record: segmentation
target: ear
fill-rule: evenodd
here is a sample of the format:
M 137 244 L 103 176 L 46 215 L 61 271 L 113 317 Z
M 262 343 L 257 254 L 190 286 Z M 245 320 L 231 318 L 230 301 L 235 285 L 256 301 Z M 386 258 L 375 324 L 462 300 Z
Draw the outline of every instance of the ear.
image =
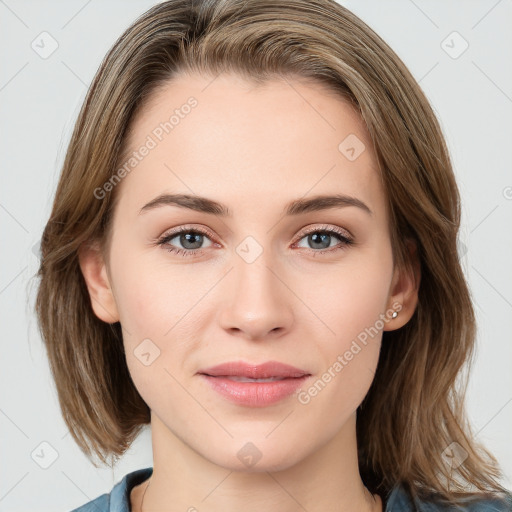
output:
M 90 295 L 92 309 L 97 317 L 107 323 L 114 323 L 119 321 L 119 315 L 107 272 L 106 265 L 98 242 L 82 244 L 78 252 L 79 263 Z
M 411 267 L 403 268 L 396 267 L 394 273 L 390 289 L 390 294 L 388 300 L 388 309 L 398 312 L 398 316 L 389 319 L 384 328 L 384 332 L 398 329 L 407 323 L 413 315 L 418 303 L 418 293 L 421 277 L 420 263 L 415 242 L 411 239 L 407 239 L 406 244 L 410 255 L 411 263 Z

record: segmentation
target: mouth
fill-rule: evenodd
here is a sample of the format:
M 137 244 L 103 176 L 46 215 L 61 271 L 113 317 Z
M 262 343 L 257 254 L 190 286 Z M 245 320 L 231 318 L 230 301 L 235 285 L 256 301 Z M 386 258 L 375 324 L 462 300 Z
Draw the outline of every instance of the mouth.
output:
M 279 402 L 292 394 L 312 375 L 308 372 L 295 367 L 274 361 L 270 361 L 261 365 L 250 364 L 238 361 L 226 363 L 202 370 L 198 373 L 207 381 L 211 388 L 224 398 L 238 405 L 253 407 L 264 407 Z

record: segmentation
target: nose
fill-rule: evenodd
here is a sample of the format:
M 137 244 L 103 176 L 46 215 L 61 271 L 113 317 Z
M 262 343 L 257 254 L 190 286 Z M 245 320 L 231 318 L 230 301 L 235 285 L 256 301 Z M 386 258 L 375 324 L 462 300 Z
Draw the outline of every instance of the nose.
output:
M 281 266 L 271 260 L 270 252 L 263 251 L 255 261 L 249 262 L 235 253 L 233 260 L 234 265 L 231 271 L 224 281 L 222 295 L 228 299 L 223 301 L 219 315 L 221 326 L 232 335 L 236 335 L 249 340 L 262 340 L 271 337 L 278 337 L 289 331 L 293 323 L 293 306 L 294 295 L 290 288 Z

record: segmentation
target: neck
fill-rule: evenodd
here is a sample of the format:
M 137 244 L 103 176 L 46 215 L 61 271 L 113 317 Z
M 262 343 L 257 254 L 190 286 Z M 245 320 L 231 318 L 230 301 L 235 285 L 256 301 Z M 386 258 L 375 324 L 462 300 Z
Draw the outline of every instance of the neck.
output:
M 355 429 L 355 416 L 348 420 L 339 433 L 327 443 L 294 464 L 264 465 L 264 457 L 252 467 L 245 470 L 217 464 L 200 454 L 175 436 L 156 416 L 152 416 L 152 436 L 154 460 L 152 478 L 140 486 L 137 495 L 132 494 L 132 511 L 137 512 L 141 511 L 168 510 L 170 506 L 177 510 L 207 510 L 211 512 L 234 512 L 242 509 L 248 512 L 267 510 L 279 512 L 295 512 L 300 509 L 315 512 L 329 510 L 339 512 L 382 512 L 383 508 L 381 498 L 368 492 L 359 475 Z M 292 453 L 288 460 L 294 459 Z

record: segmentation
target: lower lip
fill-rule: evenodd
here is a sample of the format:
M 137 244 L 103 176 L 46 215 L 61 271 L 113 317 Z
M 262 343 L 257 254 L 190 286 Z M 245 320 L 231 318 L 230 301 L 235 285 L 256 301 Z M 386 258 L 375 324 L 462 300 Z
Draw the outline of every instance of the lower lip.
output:
M 201 374 L 207 381 L 213 389 L 226 398 L 240 405 L 255 407 L 262 407 L 277 403 L 295 392 L 307 379 L 309 375 L 298 378 L 289 378 L 267 382 L 246 382 L 234 381 L 224 377 L 217 377 Z

